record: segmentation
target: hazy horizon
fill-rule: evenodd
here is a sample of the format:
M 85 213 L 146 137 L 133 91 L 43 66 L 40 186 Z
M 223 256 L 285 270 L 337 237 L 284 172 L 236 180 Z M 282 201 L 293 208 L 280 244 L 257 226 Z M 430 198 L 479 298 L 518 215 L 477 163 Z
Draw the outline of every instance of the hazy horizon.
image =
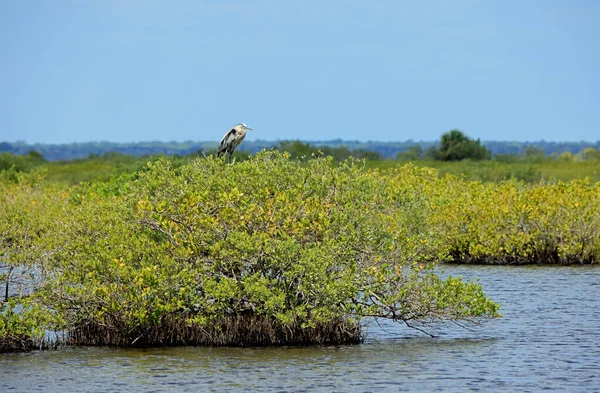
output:
M 392 143 L 434 143 L 439 142 L 440 138 L 433 140 L 420 140 L 412 139 L 384 141 L 380 140 L 363 140 L 334 138 L 332 139 L 314 139 L 310 140 L 306 139 L 245 139 L 242 143 L 242 148 L 244 142 L 257 143 L 276 143 L 286 141 L 299 141 L 303 143 L 325 143 L 329 142 L 340 143 L 362 143 L 366 144 L 371 143 L 380 144 Z M 212 140 L 146 140 L 117 142 L 108 140 L 98 140 L 70 142 L 56 143 L 34 142 L 30 142 L 22 140 L 11 141 L 5 140 L 0 140 L 0 143 L 4 142 L 13 145 L 19 144 L 34 145 L 58 145 L 103 143 L 116 144 L 139 144 L 150 143 L 173 144 L 196 143 L 219 143 L 218 139 Z M 480 139 L 481 144 L 490 143 L 507 143 L 526 144 L 543 143 L 570 144 L 600 144 L 600 137 L 596 140 L 581 140 L 561 141 L 563 140 L 554 141 L 542 139 L 536 140 L 526 140 L 522 141 L 514 140 L 483 140 L 479 138 L 471 138 L 474 139 Z

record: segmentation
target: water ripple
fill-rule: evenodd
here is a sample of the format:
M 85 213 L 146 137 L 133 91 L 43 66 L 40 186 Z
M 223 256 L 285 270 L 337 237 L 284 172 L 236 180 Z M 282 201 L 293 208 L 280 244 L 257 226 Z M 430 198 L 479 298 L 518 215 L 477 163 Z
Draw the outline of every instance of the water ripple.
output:
M 476 391 L 489 392 L 563 391 L 578 392 L 600 391 L 599 291 L 600 269 L 585 267 L 491 267 L 449 266 L 441 273 L 473 278 L 480 277 L 487 294 L 503 304 L 504 318 L 491 321 L 482 328 L 467 330 L 448 324 L 433 328 L 440 337 L 433 339 L 395 323 L 371 324 L 364 345 L 336 347 L 234 348 L 173 348 L 138 350 L 126 350 L 106 348 L 77 348 L 0 356 L 0 390 L 8 392 L 30 391 L 35 392 L 169 392 L 228 391 L 301 392 L 438 391 L 453 392 Z

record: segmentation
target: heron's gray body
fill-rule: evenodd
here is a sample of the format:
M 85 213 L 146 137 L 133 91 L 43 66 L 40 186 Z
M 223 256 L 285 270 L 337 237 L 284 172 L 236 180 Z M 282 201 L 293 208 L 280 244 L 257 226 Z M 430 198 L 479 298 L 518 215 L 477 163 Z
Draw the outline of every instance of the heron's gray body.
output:
M 223 154 L 228 153 L 228 159 L 231 160 L 231 157 L 236 147 L 242 142 L 246 135 L 246 130 L 251 130 L 253 129 L 248 127 L 243 123 L 239 123 L 230 129 L 223 137 L 219 144 L 217 150 L 217 154 L 220 158 Z

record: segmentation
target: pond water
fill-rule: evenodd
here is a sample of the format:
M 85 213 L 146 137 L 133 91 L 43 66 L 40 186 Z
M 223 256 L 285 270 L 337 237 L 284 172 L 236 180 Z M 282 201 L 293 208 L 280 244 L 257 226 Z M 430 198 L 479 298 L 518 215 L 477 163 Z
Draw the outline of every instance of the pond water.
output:
M 503 318 L 491 321 L 476 329 L 466 330 L 451 324 L 436 326 L 433 332 L 440 337 L 432 338 L 398 324 L 370 325 L 364 345 L 336 347 L 297 347 L 248 349 L 232 348 L 193 348 L 131 349 L 79 348 L 0 355 L 0 391 L 5 392 L 106 392 L 199 391 L 332 392 L 437 391 L 452 392 L 477 391 L 535 392 L 539 391 L 600 392 L 600 268 L 574 267 L 444 266 L 444 273 L 479 279 L 489 296 L 502 303 Z

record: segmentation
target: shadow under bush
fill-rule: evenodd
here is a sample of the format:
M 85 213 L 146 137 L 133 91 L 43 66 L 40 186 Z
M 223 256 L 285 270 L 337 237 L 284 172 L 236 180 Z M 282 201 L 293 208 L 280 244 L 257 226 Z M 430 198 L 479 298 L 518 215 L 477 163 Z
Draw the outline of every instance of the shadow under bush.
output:
M 69 331 L 67 344 L 71 345 L 114 346 L 124 347 L 169 346 L 179 346 L 183 345 L 194 346 L 239 346 L 244 347 L 282 345 L 324 345 L 357 344 L 362 341 L 360 326 L 354 321 L 335 320 L 319 324 L 313 327 L 304 327 L 298 324 L 284 324 L 272 318 L 268 318 L 251 315 L 235 315 L 221 319 L 209 326 L 187 323 L 184 319 L 164 318 L 157 324 L 145 328 L 140 326 L 128 331 L 120 331 L 109 329 L 105 325 L 89 321 L 83 323 Z

